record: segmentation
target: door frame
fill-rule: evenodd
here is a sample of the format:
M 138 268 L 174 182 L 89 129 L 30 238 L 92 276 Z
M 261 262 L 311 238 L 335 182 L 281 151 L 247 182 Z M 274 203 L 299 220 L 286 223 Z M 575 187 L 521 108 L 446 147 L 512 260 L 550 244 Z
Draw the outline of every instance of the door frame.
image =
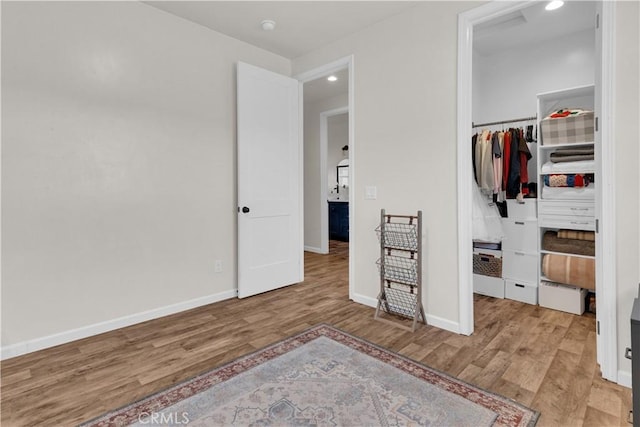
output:
M 355 194 L 354 188 L 357 182 L 355 178 L 356 172 L 355 140 L 354 133 L 354 56 L 350 55 L 320 66 L 294 76 L 300 83 L 301 87 L 306 82 L 325 76 L 330 73 L 345 69 L 348 69 L 348 115 L 349 133 L 348 137 L 349 151 L 349 180 L 350 196 Z M 349 286 L 349 299 L 353 300 L 355 277 L 355 269 L 353 264 L 355 256 L 356 241 L 355 230 L 355 214 L 357 203 L 354 197 L 350 197 L 349 204 Z M 326 183 L 326 145 L 324 152 L 325 166 L 324 178 Z M 324 211 L 327 226 L 325 235 L 328 232 L 328 221 L 326 209 Z M 326 187 L 325 190 L 325 197 L 321 206 L 326 206 Z M 299 116 L 304 117 L 302 110 L 303 106 L 303 101 L 300 105 L 301 112 Z M 303 96 L 303 90 L 300 90 L 301 96 Z M 322 164 L 321 166 L 321 178 L 322 176 Z
M 325 184 L 321 186 L 320 197 L 320 216 L 321 232 L 320 247 L 323 254 L 329 253 L 328 208 L 327 210 L 328 190 L 326 184 L 328 181 L 328 118 L 342 114 L 349 113 L 349 107 L 345 106 L 326 111 L 320 113 L 320 167 L 321 183 Z M 349 174 L 351 174 L 351 167 L 349 163 Z M 351 162 L 349 149 L 349 161 Z M 352 202 L 350 197 L 349 203 Z
M 599 326 L 602 344 L 597 356 L 604 378 L 618 383 L 617 320 L 617 297 L 615 253 L 616 249 L 615 224 L 614 163 L 614 132 L 612 120 L 613 105 L 614 52 L 615 2 L 601 1 L 600 29 L 602 33 L 602 49 L 600 61 L 601 85 L 600 89 L 602 105 L 600 125 L 602 154 L 601 163 L 602 188 L 601 195 L 600 229 L 602 245 L 602 258 L 597 279 L 610 284 L 602 295 L 598 295 Z M 537 1 L 526 1 L 516 3 L 495 1 L 459 14 L 458 18 L 457 145 L 458 240 L 459 332 L 470 336 L 474 330 L 473 284 L 472 267 L 472 220 L 468 214 L 472 209 L 472 185 L 473 181 L 471 159 L 469 152 L 471 138 L 472 108 L 472 77 L 473 29 L 475 25 L 530 6 Z

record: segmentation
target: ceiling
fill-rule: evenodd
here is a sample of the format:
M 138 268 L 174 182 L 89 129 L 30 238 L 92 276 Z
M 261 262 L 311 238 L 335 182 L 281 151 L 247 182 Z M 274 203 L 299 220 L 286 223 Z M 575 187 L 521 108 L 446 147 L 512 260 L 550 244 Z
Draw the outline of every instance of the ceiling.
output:
M 403 1 L 143 1 L 147 4 L 232 37 L 246 42 L 290 59 L 296 58 L 315 49 L 340 39 L 415 6 L 421 2 Z M 267 19 L 275 21 L 277 27 L 272 31 L 263 31 L 260 23 Z
M 184 1 L 144 1 L 146 4 L 290 59 L 294 59 L 304 54 L 340 39 L 390 17 L 404 12 L 425 2 L 423 1 L 228 1 L 206 0 Z M 474 26 L 474 51 L 484 56 L 494 54 L 518 46 L 525 46 L 580 31 L 594 28 L 595 1 L 566 1 L 564 6 L 554 11 L 544 11 L 545 1 L 540 1 L 525 9 Z M 346 69 L 336 83 L 329 83 L 323 78 L 304 84 L 305 98 L 316 100 L 333 96 L 347 91 Z M 262 31 L 261 22 L 267 18 L 276 22 L 276 28 L 272 31 Z
M 566 1 L 563 7 L 553 11 L 544 10 L 547 1 L 536 3 L 529 7 L 484 23 L 474 25 L 474 51 L 482 55 L 491 55 L 517 46 L 521 47 L 549 40 L 556 39 L 569 34 L 595 28 L 596 1 Z
M 214 1 L 143 1 L 149 5 L 290 59 L 294 59 L 302 55 L 416 6 L 423 1 Z M 474 33 L 474 50 L 484 56 L 517 46 L 522 46 L 562 36 L 594 27 L 595 1 L 566 1 L 564 6 L 554 11 L 544 11 L 545 1 L 540 1 L 525 9 L 475 26 Z M 265 19 L 276 21 L 276 28 L 272 31 L 263 31 L 260 24 Z
M 304 96 L 305 102 L 315 102 L 319 100 L 331 98 L 348 92 L 348 69 L 344 69 L 330 74 L 337 76 L 338 80 L 334 82 L 329 82 L 325 76 L 305 83 L 304 86 Z

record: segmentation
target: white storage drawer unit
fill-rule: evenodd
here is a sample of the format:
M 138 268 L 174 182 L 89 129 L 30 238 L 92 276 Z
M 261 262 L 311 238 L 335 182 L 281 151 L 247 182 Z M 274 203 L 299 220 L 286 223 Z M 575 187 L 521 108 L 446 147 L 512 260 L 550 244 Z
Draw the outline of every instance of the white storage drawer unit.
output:
M 531 219 L 535 220 L 537 216 L 536 208 L 537 209 L 536 199 L 523 199 L 523 202 L 519 202 L 514 199 L 507 199 L 507 211 L 509 219 Z
M 563 229 L 567 229 L 591 231 L 595 231 L 595 218 L 591 217 L 581 217 L 557 215 L 541 215 L 539 221 L 539 227 L 545 227 Z
M 505 298 L 532 304 L 537 304 L 537 288 L 539 263 L 538 250 L 539 244 L 537 214 L 537 199 L 524 199 L 522 203 L 514 199 L 507 199 L 507 218 L 502 218 L 504 237 L 502 242 L 503 256 L 503 277 L 505 281 Z
M 538 224 L 536 219 L 515 219 L 510 217 L 508 218 L 502 218 L 502 221 L 504 236 L 502 243 L 502 249 L 506 250 L 531 253 L 536 253 L 538 250 Z
M 537 253 L 528 253 L 517 251 L 503 251 L 503 277 L 510 280 L 534 283 L 538 282 L 538 269 L 539 257 Z
M 518 282 L 507 279 L 505 281 L 505 298 L 523 302 L 535 305 L 538 303 L 538 288 L 536 283 Z
M 555 215 L 578 216 L 582 216 L 595 217 L 595 202 L 574 201 L 540 200 L 539 209 L 540 216 L 545 215 Z
M 501 278 L 486 276 L 477 274 L 473 274 L 473 288 L 475 293 L 492 297 L 504 299 L 505 295 L 504 280 Z
M 539 299 L 539 305 L 543 307 L 554 309 L 578 315 L 582 315 L 585 310 L 585 299 L 588 291 L 577 287 L 567 286 L 551 282 L 542 281 L 538 289 Z
M 539 207 L 539 227 L 562 228 L 595 231 L 595 206 L 594 202 L 574 201 L 559 201 L 540 200 Z

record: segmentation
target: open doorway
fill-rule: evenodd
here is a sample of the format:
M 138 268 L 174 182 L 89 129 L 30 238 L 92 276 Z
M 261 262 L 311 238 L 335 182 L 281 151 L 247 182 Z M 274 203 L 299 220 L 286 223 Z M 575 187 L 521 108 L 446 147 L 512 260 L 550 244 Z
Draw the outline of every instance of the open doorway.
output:
M 470 152 L 472 141 L 472 122 L 491 124 L 530 116 L 535 112 L 538 122 L 547 116 L 546 99 L 553 94 L 575 91 L 588 84 L 591 88 L 592 108 L 600 119 L 600 129 L 595 128 L 596 148 L 595 180 L 601 188 L 607 188 L 611 178 L 611 155 L 609 114 L 611 91 L 609 86 L 611 67 L 612 8 L 605 2 L 570 2 L 571 8 L 582 7 L 588 19 L 586 26 L 580 29 L 574 29 L 572 20 L 581 13 L 570 13 L 561 21 L 562 32 L 553 34 L 546 28 L 548 50 L 543 41 L 520 43 L 510 57 L 514 64 L 526 63 L 526 67 L 517 67 L 511 75 L 502 78 L 500 84 L 518 83 L 517 89 L 504 88 L 501 92 L 485 86 L 495 97 L 505 96 L 504 106 L 508 106 L 519 95 L 531 91 L 529 108 L 521 109 L 525 104 L 517 102 L 508 109 L 508 114 L 497 114 L 495 118 L 481 115 L 496 112 L 486 104 L 486 95 L 479 91 L 488 75 L 499 77 L 504 70 L 499 59 L 490 62 L 487 69 L 494 68 L 484 75 L 475 73 L 479 68 L 476 53 L 477 44 L 492 31 L 501 42 L 517 39 L 507 35 L 509 30 L 545 14 L 543 3 L 501 4 L 495 2 L 460 15 L 459 29 L 458 122 L 458 184 L 460 287 L 460 332 L 470 335 L 474 329 L 473 288 L 471 254 L 472 225 L 467 213 L 471 206 L 473 182 L 473 169 Z M 609 250 L 616 238 L 612 231 L 601 227 L 613 216 L 609 195 L 597 190 L 595 197 L 595 220 L 601 223 L 599 232 L 595 221 L 596 255 L 596 292 L 598 297 L 597 326 L 597 357 L 604 378 L 615 381 L 617 364 L 615 347 L 616 327 L 615 281 L 612 272 L 613 259 Z M 540 233 L 537 251 L 542 255 L 542 238 Z M 536 285 L 547 279 L 540 272 Z M 536 75 L 524 76 L 528 71 L 535 71 Z M 538 177 L 544 175 L 542 168 L 538 168 Z M 543 230 L 546 225 L 540 222 L 539 230 Z M 536 106 L 536 98 L 544 100 Z M 537 6 L 542 6 L 540 11 L 532 10 Z M 539 262 L 545 254 L 535 258 Z M 502 59 L 509 56 L 502 52 Z M 559 52 L 564 44 L 565 52 Z M 538 187 L 538 204 L 540 199 Z
M 352 227 L 352 215 L 353 207 L 350 195 L 354 180 L 353 155 L 353 130 L 352 121 L 353 115 L 351 72 L 352 58 L 348 57 L 316 69 L 297 77 L 303 84 L 304 137 L 304 251 L 325 255 L 337 255 L 340 261 L 350 265 L 344 269 L 350 277 L 353 271 L 348 254 L 353 250 L 354 239 L 349 232 Z M 352 293 L 352 280 L 348 280 L 350 297 Z

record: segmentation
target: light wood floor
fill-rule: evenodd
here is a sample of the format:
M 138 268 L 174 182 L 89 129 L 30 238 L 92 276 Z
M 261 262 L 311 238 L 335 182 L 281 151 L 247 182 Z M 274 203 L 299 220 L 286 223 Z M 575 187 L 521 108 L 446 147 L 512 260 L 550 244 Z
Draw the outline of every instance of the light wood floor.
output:
M 331 241 L 331 255 L 305 254 L 306 279 L 305 283 L 242 300 L 229 300 L 19 357 L 2 362 L 1 419 L 3 426 L 73 425 L 129 403 L 319 323 L 324 322 L 393 350 L 481 387 L 514 399 L 542 413 L 538 426 L 628 426 L 626 420 L 631 404 L 630 390 L 601 379 L 595 360 L 594 315 L 576 316 L 508 300 L 476 297 L 475 333 L 468 337 L 422 325 L 414 334 L 373 320 L 373 309 L 348 301 L 347 244 Z

